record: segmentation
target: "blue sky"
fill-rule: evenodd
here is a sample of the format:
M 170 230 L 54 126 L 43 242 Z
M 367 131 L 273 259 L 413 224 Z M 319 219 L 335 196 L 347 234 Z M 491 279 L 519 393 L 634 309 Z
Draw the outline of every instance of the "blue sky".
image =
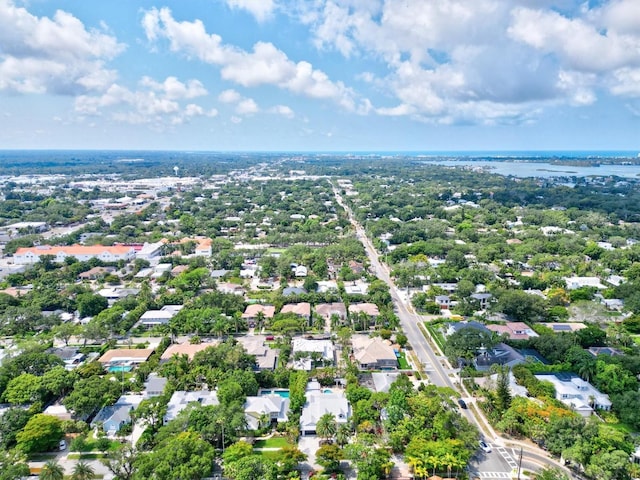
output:
M 339 151 L 358 150 L 460 151 L 465 150 L 640 150 L 640 0 L 523 0 L 181 0 L 177 1 L 83 0 L 0 0 L 0 148 L 126 149 Z

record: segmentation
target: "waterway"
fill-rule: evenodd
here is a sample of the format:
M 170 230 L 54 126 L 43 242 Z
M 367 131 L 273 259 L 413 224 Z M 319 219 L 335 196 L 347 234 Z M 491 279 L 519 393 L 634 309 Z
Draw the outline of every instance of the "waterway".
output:
M 558 177 L 613 176 L 636 179 L 640 177 L 640 165 L 604 164 L 600 166 L 588 166 L 560 165 L 543 162 L 505 161 L 476 161 L 470 160 L 442 161 L 434 160 L 423 162 L 427 164 L 432 164 L 451 167 L 473 167 L 506 176 L 547 178 Z

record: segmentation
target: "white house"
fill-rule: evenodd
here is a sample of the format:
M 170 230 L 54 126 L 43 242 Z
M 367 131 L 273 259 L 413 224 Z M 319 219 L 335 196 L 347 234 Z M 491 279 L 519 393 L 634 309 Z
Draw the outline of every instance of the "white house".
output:
M 299 337 L 292 340 L 292 357 L 295 357 L 297 352 L 312 353 L 320 353 L 322 361 L 331 363 L 335 362 L 335 349 L 331 340 L 322 340 L 308 339 Z M 310 371 L 312 368 L 312 362 L 310 358 L 302 358 L 298 360 L 293 361 L 293 368 L 297 370 L 303 370 Z
M 567 289 L 572 290 L 581 288 L 586 287 L 593 287 L 598 289 L 602 289 L 606 288 L 601 282 L 598 277 L 575 277 L 565 277 L 564 279 L 567 285 Z
M 266 417 L 268 423 L 274 422 L 281 423 L 285 422 L 289 419 L 287 415 L 289 408 L 289 398 L 284 398 L 277 394 L 267 394 L 269 395 L 253 396 L 247 397 L 244 406 L 245 419 L 250 430 L 257 430 L 265 425 L 262 419 Z
M 556 392 L 556 399 L 560 401 L 583 416 L 590 416 L 594 411 L 594 409 L 605 410 L 610 410 L 612 403 L 607 395 L 602 393 L 590 384 L 577 376 L 572 374 L 543 374 L 534 376 L 541 381 L 549 381 L 554 385 Z
M 337 393 L 330 391 L 325 392 L 317 381 L 310 381 L 306 390 L 306 402 L 303 408 L 300 419 L 300 431 L 303 436 L 315 435 L 317 422 L 323 415 L 329 413 L 334 417 L 338 425 L 347 423 L 351 414 L 350 404 L 343 393 Z
M 140 323 L 148 329 L 161 325 L 165 325 L 184 307 L 181 305 L 165 305 L 159 310 L 149 310 L 140 317 Z
M 186 408 L 189 404 L 194 403 L 204 406 L 214 406 L 219 404 L 216 392 L 208 390 L 201 390 L 199 391 L 193 391 L 189 392 L 185 391 L 175 391 L 172 396 L 167 406 L 167 411 L 163 419 L 164 424 L 165 424 L 177 417 L 180 412 Z
M 81 261 L 87 261 L 91 259 L 96 258 L 105 262 L 129 261 L 135 259 L 135 251 L 133 247 L 121 245 L 113 246 L 104 246 L 100 245 L 88 246 L 81 245 L 63 246 L 42 245 L 34 247 L 24 247 L 18 248 L 14 255 L 14 263 L 19 264 L 34 264 L 38 262 L 43 255 L 50 255 L 54 257 L 54 261 L 61 264 L 68 257 L 74 257 Z

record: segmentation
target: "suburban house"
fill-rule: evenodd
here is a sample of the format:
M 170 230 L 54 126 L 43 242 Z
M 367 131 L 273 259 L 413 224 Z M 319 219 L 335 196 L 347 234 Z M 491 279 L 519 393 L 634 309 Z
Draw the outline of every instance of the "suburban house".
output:
M 397 380 L 401 373 L 395 372 L 372 372 L 371 375 L 374 386 L 375 391 L 381 393 L 388 393 L 391 385 Z
M 118 367 L 138 365 L 147 361 L 148 359 L 154 351 L 154 349 L 112 349 L 103 354 L 98 360 L 99 363 L 103 365 L 104 368 L 109 369 L 113 367 Z
M 111 305 L 118 300 L 125 298 L 129 296 L 133 296 L 137 295 L 141 290 L 137 288 L 129 288 L 113 287 L 111 288 L 105 288 L 98 291 L 97 294 L 107 298 L 110 305 Z
M 182 305 L 166 305 L 158 310 L 147 310 L 140 318 L 140 324 L 149 329 L 162 325 L 167 325 L 169 322 L 183 307 Z
M 241 336 L 236 339 L 245 349 L 248 354 L 255 357 L 257 370 L 272 370 L 276 369 L 279 350 L 271 348 L 266 342 L 266 337 L 261 335 L 256 335 L 252 336 Z
M 229 294 L 244 295 L 246 292 L 243 286 L 238 284 L 226 282 L 222 282 L 217 284 L 217 290 L 222 293 Z
M 349 295 L 366 295 L 368 291 L 368 284 L 364 282 L 360 281 L 356 282 L 354 281 L 344 285 L 345 293 Z
M 449 296 L 447 295 L 439 295 L 435 296 L 435 302 L 441 310 L 442 309 L 449 309 L 452 304 L 452 302 Z
M 551 322 L 553 323 L 541 323 L 539 324 L 550 329 L 555 333 L 570 332 L 574 332 L 586 328 L 585 324 L 580 322 L 562 323 L 558 322 L 558 323 Z
M 379 315 L 379 311 L 377 305 L 370 303 L 361 303 L 359 304 L 350 304 L 348 310 L 350 315 L 355 315 L 361 313 L 363 313 L 373 319 L 377 318 Z
M 612 347 L 591 347 L 587 349 L 593 356 L 603 355 L 612 356 L 620 356 L 625 354 L 622 351 Z
M 345 304 L 341 302 L 318 304 L 315 308 L 317 314 L 326 320 L 330 320 L 333 315 L 336 315 L 341 321 L 345 321 L 347 317 L 347 313 Z
M 167 378 L 159 376 L 157 373 L 151 373 L 148 377 L 146 382 L 144 383 L 145 387 L 144 394 L 145 398 L 150 398 L 160 396 L 164 393 L 165 388 L 168 381 Z
M 58 263 L 64 262 L 65 258 L 74 257 L 81 261 L 87 261 L 91 259 L 96 258 L 105 262 L 130 261 L 135 258 L 135 251 L 133 247 L 124 245 L 108 246 L 96 245 L 92 246 L 76 245 L 69 246 L 56 246 L 42 245 L 34 247 L 24 247 L 18 248 L 14 254 L 14 264 L 34 264 L 38 262 L 43 255 L 50 255 L 54 257 L 54 261 Z
M 526 361 L 526 356 L 510 346 L 503 343 L 500 343 L 490 350 L 485 351 L 476 356 L 476 357 L 473 361 L 475 368 L 479 371 L 488 371 L 493 364 L 501 365 L 505 365 L 512 367 Z
M 303 288 L 301 287 L 290 286 L 284 288 L 282 294 L 284 296 L 295 296 L 305 294 L 308 292 Z
M 247 306 L 241 318 L 246 320 L 251 328 L 255 325 L 259 313 L 262 313 L 265 319 L 273 319 L 275 312 L 275 307 L 272 305 L 252 304 Z
M 174 356 L 186 355 L 191 362 L 196 354 L 197 353 L 206 349 L 206 348 L 215 346 L 220 343 L 216 341 L 209 342 L 205 342 L 197 344 L 193 344 L 186 342 L 179 344 L 172 344 L 165 350 L 161 356 L 160 361 L 161 364 L 169 361 Z
M 282 423 L 288 420 L 287 414 L 289 409 L 289 398 L 285 398 L 277 394 L 269 394 L 258 396 L 251 396 L 247 397 L 244 406 L 244 411 L 248 429 L 253 430 L 257 430 L 273 422 Z
M 443 336 L 447 337 L 460 330 L 466 328 L 472 328 L 478 330 L 482 332 L 490 332 L 484 324 L 474 321 L 466 321 L 464 322 L 454 322 L 448 323 L 443 326 Z
M 310 303 L 306 302 L 300 302 L 302 303 L 287 304 L 283 306 L 280 313 L 284 314 L 288 313 L 292 313 L 304 319 L 308 323 L 310 322 L 311 314 L 311 308 Z
M 79 352 L 78 348 L 66 346 L 64 347 L 47 349 L 47 353 L 55 355 L 63 361 L 66 370 L 72 370 L 83 363 L 86 359 L 86 355 L 80 352 Z
M 572 290 L 587 287 L 591 287 L 595 288 L 599 290 L 607 288 L 602 283 L 598 277 L 579 277 L 575 276 L 573 277 L 565 277 L 564 279 L 566 283 L 567 289 Z
M 201 390 L 199 391 L 175 391 L 172 396 L 167 406 L 167 411 L 163 418 L 163 423 L 165 424 L 177 417 L 177 415 L 191 403 L 196 403 L 205 406 L 214 406 L 219 404 L 216 392 L 208 390 Z
M 493 296 L 492 294 L 486 293 L 475 293 L 470 295 L 471 298 L 474 299 L 479 302 L 480 309 L 484 310 L 487 309 Z
M 300 277 L 305 277 L 308 275 L 308 271 L 307 267 L 302 265 L 299 265 L 292 268 L 295 277 L 302 278 Z
M 523 322 L 508 322 L 504 324 L 494 324 L 486 325 L 486 328 L 501 335 L 503 334 L 507 335 L 510 340 L 526 340 L 533 337 L 537 337 L 539 335 L 534 331 L 528 325 Z
M 292 369 L 310 371 L 313 367 L 312 357 L 314 353 L 322 361 L 326 364 L 333 364 L 335 361 L 335 349 L 331 340 L 319 340 L 300 337 L 292 339 L 292 358 L 294 358 Z M 310 354 L 306 357 L 301 354 Z M 301 357 L 297 360 L 295 360 L 296 357 Z M 298 353 L 302 355 L 295 355 Z
M 351 414 L 350 406 L 348 401 L 343 393 L 327 392 L 323 391 L 319 382 L 313 380 L 308 383 L 306 391 L 306 402 L 303 408 L 300 419 L 300 431 L 302 436 L 315 435 L 317 422 L 323 415 L 329 413 L 334 417 L 338 425 L 347 423 Z
M 386 341 L 379 337 L 370 338 L 364 335 L 353 335 L 351 339 L 352 342 L 353 356 L 358 365 L 361 370 L 386 370 L 397 369 L 398 364 L 396 353 L 391 346 L 389 341 Z
M 210 257 L 212 254 L 212 240 L 209 238 L 196 238 L 197 244 L 195 248 L 195 256 L 203 256 Z
M 551 382 L 554 385 L 556 393 L 556 399 L 560 401 L 578 413 L 583 416 L 590 416 L 594 411 L 594 409 L 610 411 L 612 403 L 607 395 L 602 393 L 590 384 L 573 374 L 563 373 L 557 373 L 555 374 L 548 374 L 534 375 L 538 380 Z
M 122 395 L 114 405 L 103 407 L 98 413 L 92 421 L 91 426 L 95 428 L 102 424 L 102 429 L 109 435 L 115 435 L 125 424 L 129 424 L 131 421 L 130 413 L 137 408 L 145 397 L 142 395 Z
M 103 277 L 116 271 L 115 267 L 105 267 L 97 266 L 79 274 L 78 277 L 79 280 L 95 280 Z

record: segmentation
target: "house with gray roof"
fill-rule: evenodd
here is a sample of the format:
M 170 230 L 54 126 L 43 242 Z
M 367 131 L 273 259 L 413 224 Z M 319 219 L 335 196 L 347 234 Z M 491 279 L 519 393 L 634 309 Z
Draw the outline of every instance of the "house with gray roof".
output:
M 308 384 L 306 392 L 306 402 L 303 408 L 300 420 L 300 431 L 303 436 L 315 435 L 317 422 L 323 415 L 329 413 L 334 417 L 338 425 L 345 424 L 348 422 L 351 415 L 351 409 L 348 401 L 343 392 L 325 392 L 321 387 L 319 383 L 313 381 Z
M 125 424 L 129 424 L 131 421 L 130 413 L 137 408 L 144 398 L 144 395 L 122 395 L 114 405 L 103 407 L 98 413 L 91 423 L 92 428 L 101 425 L 104 432 L 112 436 L 116 434 Z
M 206 390 L 202 390 L 198 391 L 193 391 L 189 392 L 185 391 L 175 391 L 172 396 L 167 406 L 167 411 L 163 419 L 163 423 L 166 424 L 178 416 L 178 414 L 190 404 L 198 404 L 204 406 L 213 406 L 219 404 L 216 391 Z
M 244 411 L 248 429 L 253 430 L 257 430 L 271 423 L 282 423 L 288 421 L 289 398 L 285 398 L 277 394 L 271 394 L 247 397 L 244 406 Z M 266 425 L 264 421 L 266 418 Z

